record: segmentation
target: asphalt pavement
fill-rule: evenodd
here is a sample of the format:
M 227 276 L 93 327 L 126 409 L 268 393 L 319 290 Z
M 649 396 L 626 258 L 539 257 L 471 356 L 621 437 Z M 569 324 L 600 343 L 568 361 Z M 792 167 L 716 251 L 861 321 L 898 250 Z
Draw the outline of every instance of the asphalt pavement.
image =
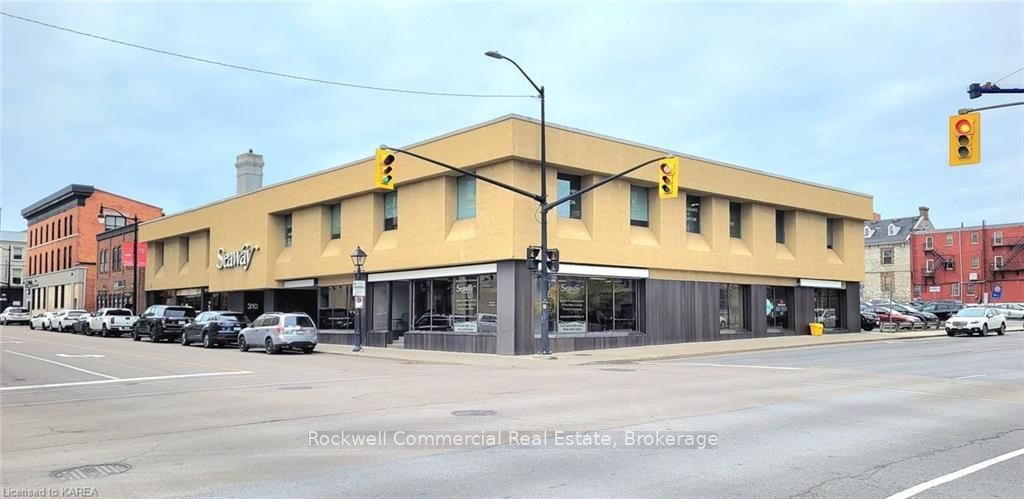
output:
M 539 360 L 521 367 L 426 364 L 323 354 L 266 354 L 36 331 L 17 326 L 0 330 L 0 437 L 0 479 L 6 492 L 86 487 L 103 497 L 409 496 L 446 497 L 589 497 L 658 496 L 711 497 L 887 497 L 926 484 L 919 497 L 1018 497 L 1024 488 L 1024 457 L 1013 454 L 1024 447 L 1024 335 L 911 339 L 611 365 L 572 366 Z M 549 432 L 549 439 L 532 445 L 401 445 L 397 435 L 507 435 L 525 431 Z M 715 436 L 717 445 L 691 449 L 662 442 L 643 448 L 622 442 L 625 434 L 650 435 Z M 316 444 L 310 436 L 382 431 L 390 445 Z M 575 433 L 615 440 L 616 448 L 588 441 L 571 447 L 551 436 Z

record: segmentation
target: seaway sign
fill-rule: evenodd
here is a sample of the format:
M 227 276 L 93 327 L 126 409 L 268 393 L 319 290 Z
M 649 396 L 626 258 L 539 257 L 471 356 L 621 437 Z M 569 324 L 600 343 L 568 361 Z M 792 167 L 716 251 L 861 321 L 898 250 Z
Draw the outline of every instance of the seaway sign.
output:
M 250 267 L 253 260 L 254 253 L 259 250 L 258 246 L 246 244 L 236 251 L 228 252 L 222 248 L 218 249 L 217 256 L 217 269 L 221 270 L 240 267 L 247 271 Z

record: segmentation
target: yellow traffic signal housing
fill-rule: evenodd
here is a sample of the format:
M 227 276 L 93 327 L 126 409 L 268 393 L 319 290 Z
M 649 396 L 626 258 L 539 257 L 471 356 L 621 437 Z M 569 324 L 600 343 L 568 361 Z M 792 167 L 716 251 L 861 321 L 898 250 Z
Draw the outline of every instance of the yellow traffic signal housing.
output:
M 981 153 L 981 114 L 976 112 L 962 115 L 954 115 L 949 117 L 949 166 L 960 166 L 980 163 Z
M 679 159 L 676 157 L 669 157 L 659 162 L 659 186 L 658 193 L 660 199 L 665 199 L 676 198 L 678 195 L 679 173 Z
M 375 187 L 381 189 L 394 190 L 394 177 L 393 173 L 395 157 L 392 153 L 382 148 L 376 149 L 375 174 Z

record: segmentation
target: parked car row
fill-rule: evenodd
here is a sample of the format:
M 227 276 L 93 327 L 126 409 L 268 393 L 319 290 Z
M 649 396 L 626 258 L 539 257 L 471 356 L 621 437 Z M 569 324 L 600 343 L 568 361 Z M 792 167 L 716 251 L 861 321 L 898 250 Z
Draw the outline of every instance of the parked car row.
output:
M 128 333 L 135 342 L 147 338 L 150 342 L 175 341 L 186 347 L 196 342 L 206 349 L 235 344 L 243 353 L 251 348 L 262 348 L 269 354 L 276 354 L 285 349 L 292 349 L 308 354 L 316 349 L 318 331 L 313 321 L 307 314 L 299 312 L 271 312 L 262 314 L 250 324 L 243 313 L 231 311 L 205 311 L 198 314 L 189 306 L 155 305 L 148 308 L 138 317 L 132 316 L 130 309 L 102 308 L 91 314 L 84 310 L 70 309 L 38 314 L 28 320 L 30 328 L 58 331 L 70 331 L 87 335 L 118 336 Z

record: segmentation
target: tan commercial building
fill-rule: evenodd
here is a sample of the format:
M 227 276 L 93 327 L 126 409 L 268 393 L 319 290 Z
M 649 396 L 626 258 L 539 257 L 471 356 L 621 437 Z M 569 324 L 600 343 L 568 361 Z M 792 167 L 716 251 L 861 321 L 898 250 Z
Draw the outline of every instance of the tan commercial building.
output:
M 239 192 L 236 196 L 142 224 L 139 239 L 149 243 L 149 264 L 146 270 L 147 303 L 187 303 L 200 308 L 230 308 L 255 316 L 264 311 L 306 310 L 321 327 L 321 342 L 352 342 L 351 252 L 358 246 L 366 251 L 368 279 L 365 320 L 369 345 L 390 345 L 400 338 L 404 347 L 509 354 L 534 353 L 539 335 L 536 279 L 525 264 L 526 248 L 539 242 L 538 206 L 525 197 L 401 154 L 395 162 L 395 191 L 375 191 L 372 157 L 245 193 L 262 169 L 262 157 L 247 152 L 238 158 Z M 836 330 L 859 330 L 859 284 L 864 278 L 863 222 L 872 216 L 872 197 L 682 154 L 679 198 L 660 200 L 657 194 L 657 168 L 654 164 L 591 192 L 549 214 L 550 247 L 560 249 L 561 265 L 550 291 L 552 350 L 558 351 L 805 333 L 817 318 Z M 403 148 L 535 192 L 539 190 L 539 123 L 521 116 L 506 116 Z M 549 196 L 582 189 L 623 169 L 665 154 L 666 150 L 550 124 L 547 131 Z

